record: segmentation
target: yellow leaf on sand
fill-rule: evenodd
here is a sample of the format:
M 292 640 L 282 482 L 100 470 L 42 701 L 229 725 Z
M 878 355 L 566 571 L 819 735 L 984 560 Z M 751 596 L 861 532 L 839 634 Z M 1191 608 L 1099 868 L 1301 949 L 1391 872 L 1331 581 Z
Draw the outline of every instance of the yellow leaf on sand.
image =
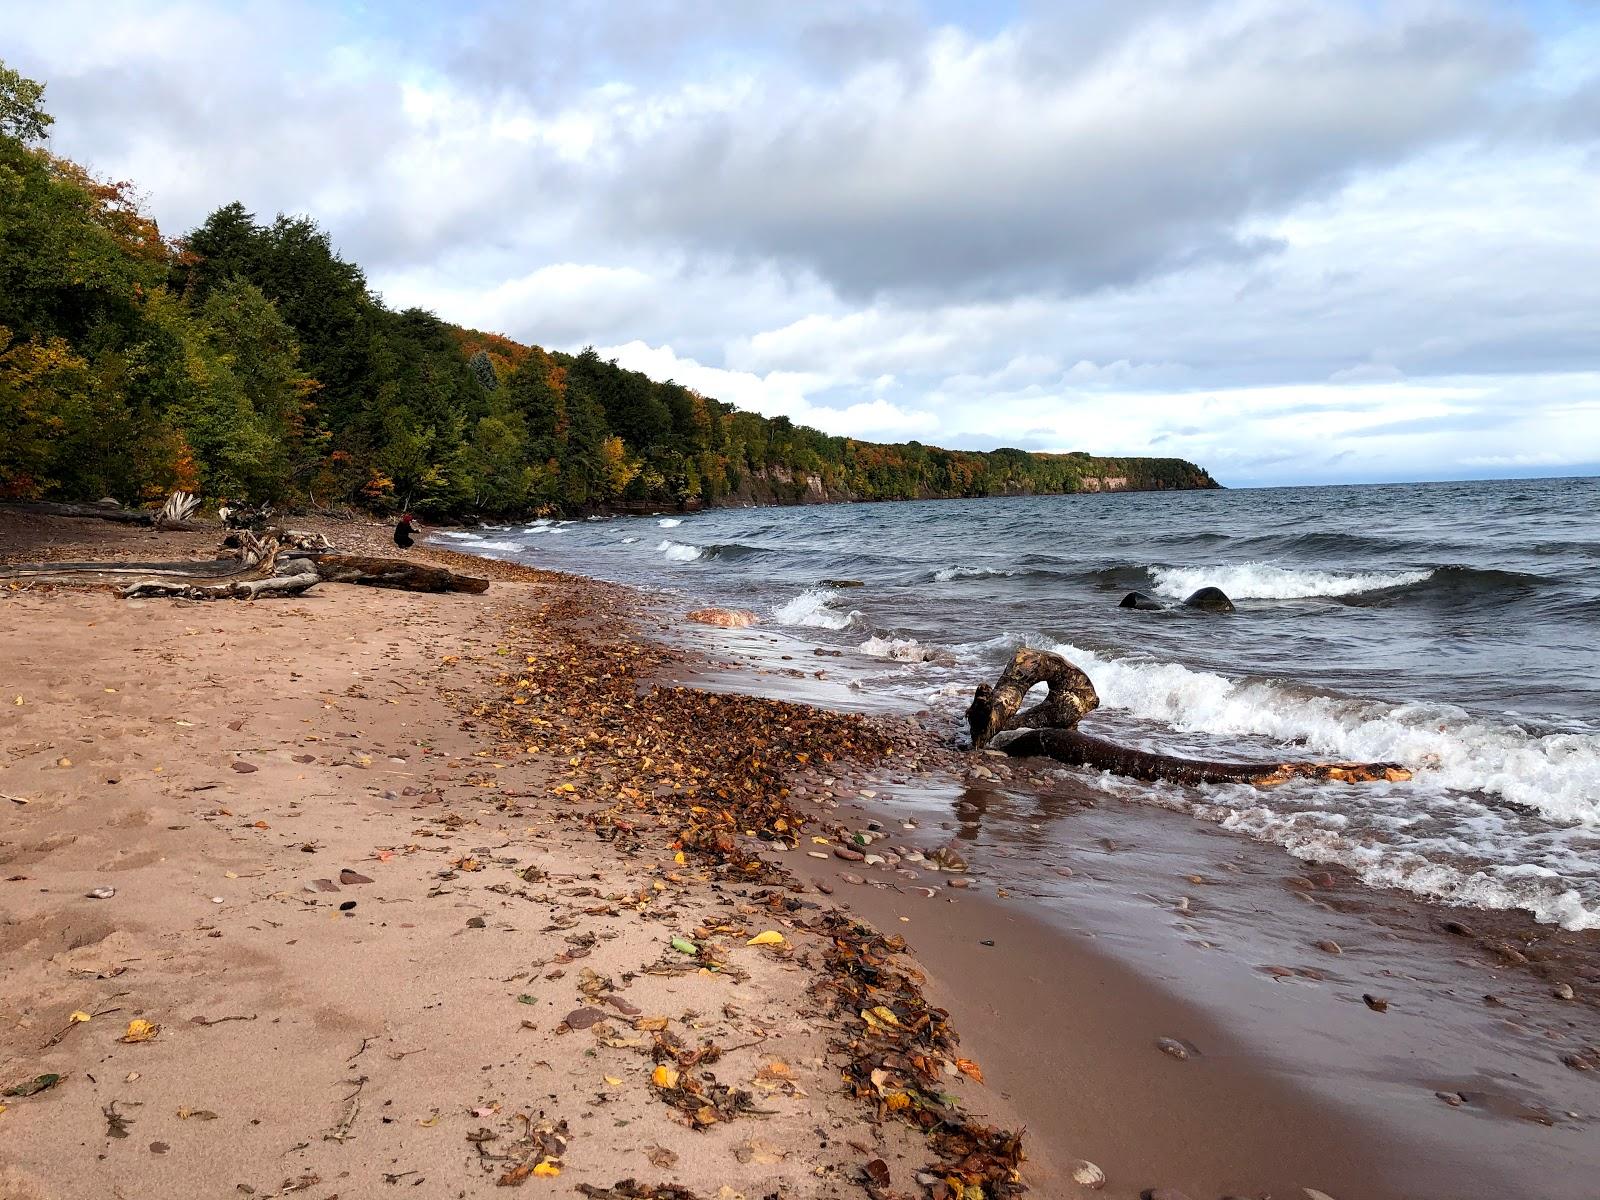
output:
M 686 859 L 684 853 L 680 850 L 674 853 L 674 862 L 678 865 L 686 865 Z
M 679 1072 L 673 1067 L 663 1064 L 656 1067 L 652 1076 L 652 1081 L 655 1086 L 664 1089 L 676 1087 L 679 1079 Z
M 777 931 L 769 930 L 761 933 L 750 939 L 746 944 L 752 946 L 779 946 L 787 944 L 783 934 Z
M 73 1012 L 70 1016 L 70 1021 L 75 1023 L 88 1022 L 91 1018 L 91 1014 L 83 1010 L 79 1010 Z
M 159 1025 L 144 1019 L 134 1019 L 129 1022 L 126 1032 L 120 1040 L 126 1043 L 136 1043 L 149 1041 L 156 1037 L 160 1029 Z
M 437 1126 L 441 1118 L 441 1114 L 435 1111 L 427 1119 L 419 1118 L 417 1121 L 418 1126 L 428 1128 Z
M 533 1175 L 544 1177 L 553 1177 L 557 1176 L 562 1172 L 560 1167 L 548 1161 L 544 1161 L 537 1164 L 533 1170 Z
M 622 1078 L 608 1075 L 607 1076 L 603 1076 L 604 1082 L 612 1086 L 617 1086 L 622 1084 L 623 1082 Z
M 969 1059 L 959 1058 L 955 1061 L 957 1068 L 962 1072 L 979 1083 L 984 1083 L 983 1073 L 977 1063 Z

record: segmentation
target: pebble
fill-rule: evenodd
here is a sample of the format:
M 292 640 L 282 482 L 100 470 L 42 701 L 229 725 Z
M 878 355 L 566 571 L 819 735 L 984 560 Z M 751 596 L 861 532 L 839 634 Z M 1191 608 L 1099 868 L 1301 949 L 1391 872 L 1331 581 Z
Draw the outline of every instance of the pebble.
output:
M 815 886 L 820 893 L 827 895 L 832 895 L 834 891 L 833 887 L 829 884 L 822 882 L 818 882 Z
M 86 898 L 101 899 L 108 899 L 113 898 L 116 894 L 116 889 L 113 887 L 98 887 L 86 894 Z
M 1341 947 L 1337 942 L 1330 939 L 1326 939 L 1316 943 L 1316 948 L 1330 954 L 1337 955 L 1341 955 L 1343 952 Z
M 1190 1056 L 1189 1048 L 1182 1042 L 1170 1037 L 1160 1037 L 1155 1042 L 1156 1046 L 1164 1053 L 1181 1061 L 1187 1060 Z
M 864 861 L 866 856 L 862 852 L 846 847 L 835 847 L 833 851 L 834 856 L 842 860 L 857 862 Z
M 1362 999 L 1369 1009 L 1381 1013 L 1386 1012 L 1389 1006 L 1388 1001 L 1370 994 L 1363 994 Z
M 866 882 L 861 876 L 846 872 L 841 872 L 840 878 L 847 883 L 859 885 Z
M 971 880 L 963 877 L 956 877 L 947 880 L 947 886 L 951 888 L 960 889 L 970 888 Z
M 1176 1189 L 1164 1188 L 1158 1188 L 1141 1191 L 1141 1200 L 1192 1200 L 1187 1194 Z
M 1073 1167 L 1071 1173 L 1073 1180 L 1082 1187 L 1091 1190 L 1098 1190 L 1104 1187 L 1106 1182 L 1106 1176 L 1102 1169 L 1095 1164 L 1086 1160 L 1080 1160 Z
M 1574 990 L 1570 984 L 1563 982 L 1558 984 L 1552 989 L 1552 993 L 1555 997 L 1564 1001 L 1571 1001 L 1575 999 L 1575 994 Z

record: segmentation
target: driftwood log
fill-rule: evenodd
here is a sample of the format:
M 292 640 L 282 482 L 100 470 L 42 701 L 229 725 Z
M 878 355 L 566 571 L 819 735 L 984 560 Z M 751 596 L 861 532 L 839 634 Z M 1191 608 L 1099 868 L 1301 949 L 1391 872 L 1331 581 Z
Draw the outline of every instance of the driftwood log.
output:
M 0 566 L 0 580 L 79 585 L 115 585 L 123 598 L 170 596 L 194 599 L 242 598 L 301 594 L 319 582 L 348 583 L 412 591 L 482 593 L 488 590 L 489 581 L 413 562 L 320 549 L 281 548 L 277 537 L 260 538 L 247 530 L 230 532 L 221 557 L 210 560 L 132 563 L 108 562 L 67 562 Z M 291 532 L 285 535 L 313 548 L 327 542 L 320 535 Z
M 36 515 L 94 519 L 155 528 L 163 513 L 144 510 L 131 510 L 99 505 L 33 501 L 29 502 L 7 502 L 4 507 L 8 511 Z M 160 528 L 186 530 L 197 528 L 185 519 L 168 519 L 162 522 Z
M 460 574 L 444 569 L 396 559 L 328 551 L 295 551 L 285 557 L 279 571 L 299 570 L 307 563 L 322 581 L 426 592 L 449 592 L 482 593 L 488 590 L 489 580 Z
M 1134 749 L 1080 732 L 1076 727 L 1082 718 L 1099 706 L 1099 698 L 1087 674 L 1058 654 L 1025 648 L 1016 651 L 994 687 L 979 684 L 967 714 L 974 749 L 981 749 L 1002 732 L 1022 731 L 997 746 L 1011 756 L 1046 756 L 1071 765 L 1086 766 L 1139 779 L 1189 784 L 1239 782 L 1266 788 L 1295 779 L 1315 779 L 1345 782 L 1400 781 L 1411 779 L 1411 771 L 1395 763 L 1312 762 L 1234 763 L 1198 760 Z M 1033 708 L 1018 712 L 1030 689 L 1040 683 L 1047 684 L 1047 697 Z

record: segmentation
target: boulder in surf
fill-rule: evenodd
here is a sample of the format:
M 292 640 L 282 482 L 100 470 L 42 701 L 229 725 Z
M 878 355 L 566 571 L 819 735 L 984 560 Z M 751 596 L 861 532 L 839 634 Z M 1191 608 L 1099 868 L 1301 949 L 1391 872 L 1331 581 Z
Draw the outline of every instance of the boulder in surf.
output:
M 1183 606 L 1211 612 L 1235 612 L 1235 606 L 1228 596 L 1218 587 L 1206 586 L 1194 592 L 1183 601 Z
M 1144 611 L 1157 611 L 1164 607 L 1160 602 L 1146 594 L 1138 591 L 1132 591 L 1123 597 L 1119 604 L 1119 608 L 1132 609 Z

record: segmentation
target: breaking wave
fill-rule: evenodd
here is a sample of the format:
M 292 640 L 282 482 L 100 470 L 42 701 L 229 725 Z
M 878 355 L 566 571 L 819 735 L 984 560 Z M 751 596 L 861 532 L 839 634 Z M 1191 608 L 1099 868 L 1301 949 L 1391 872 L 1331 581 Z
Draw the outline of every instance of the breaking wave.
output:
M 833 589 L 811 588 L 772 610 L 775 619 L 785 625 L 838 630 L 844 629 L 861 620 L 861 612 L 841 607 L 842 593 Z
M 1426 581 L 1434 572 L 1430 570 L 1398 572 L 1346 572 L 1285 568 L 1262 562 L 1251 562 L 1240 565 L 1208 567 L 1155 567 L 1148 570 L 1157 594 L 1174 599 L 1182 599 L 1205 586 L 1218 587 L 1232 599 L 1293 599 L 1319 597 L 1336 597 L 1408 586 Z
M 658 545 L 656 549 L 671 561 L 685 562 L 699 559 L 704 556 L 705 548 L 678 542 L 668 539 L 664 539 Z
M 684 522 L 679 518 L 662 518 L 658 521 L 658 525 L 663 528 L 673 528 L 679 526 Z
M 875 657 L 910 663 L 933 662 L 943 664 L 954 663 L 955 657 L 950 651 L 938 646 L 926 646 L 911 638 L 888 638 L 873 635 L 857 647 L 864 654 Z
M 1457 792 L 1497 797 L 1557 824 L 1600 830 L 1600 736 L 1575 733 L 1532 735 L 1519 727 L 1476 718 L 1456 706 L 1437 703 L 1388 704 L 1309 692 L 1268 680 L 1237 680 L 1175 664 L 1106 657 L 1068 643 L 1052 646 L 1091 674 L 1104 705 L 1184 731 L 1220 736 L 1254 736 L 1303 747 L 1314 754 L 1349 760 L 1401 762 L 1436 786 Z

